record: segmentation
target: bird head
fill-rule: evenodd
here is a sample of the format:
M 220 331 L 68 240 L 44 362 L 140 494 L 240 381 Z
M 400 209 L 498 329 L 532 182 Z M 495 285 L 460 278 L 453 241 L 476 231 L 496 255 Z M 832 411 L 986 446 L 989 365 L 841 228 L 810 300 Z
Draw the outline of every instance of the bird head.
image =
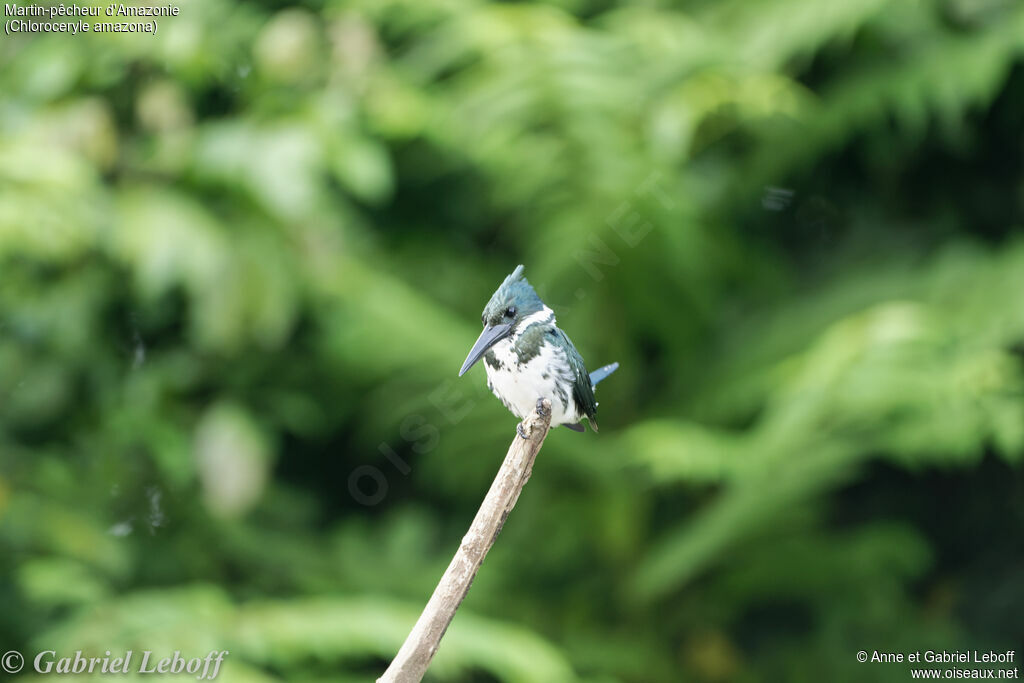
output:
M 533 288 L 523 276 L 524 266 L 520 264 L 501 284 L 494 293 L 483 310 L 481 317 L 483 331 L 469 353 L 459 373 L 460 377 L 471 367 L 498 341 L 515 334 L 521 323 L 531 315 L 543 310 L 545 306 Z

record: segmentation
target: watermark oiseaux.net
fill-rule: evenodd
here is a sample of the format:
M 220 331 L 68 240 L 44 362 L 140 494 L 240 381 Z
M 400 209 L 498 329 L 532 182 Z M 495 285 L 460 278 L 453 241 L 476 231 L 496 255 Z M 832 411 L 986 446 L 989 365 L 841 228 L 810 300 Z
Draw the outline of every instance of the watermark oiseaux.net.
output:
M 214 680 L 219 673 L 221 666 L 229 652 L 213 650 L 204 656 L 194 657 L 183 656 L 180 651 L 175 651 L 169 656 L 163 657 L 148 650 L 139 652 L 128 650 L 122 654 L 114 655 L 108 650 L 101 656 L 86 656 L 81 649 L 71 653 L 59 653 L 54 650 L 44 650 L 34 654 L 30 665 L 38 674 L 70 675 L 89 674 L 130 674 L 191 675 L 197 680 Z M 0 667 L 5 673 L 14 674 L 20 672 L 26 664 L 24 656 L 20 652 L 11 650 L 0 657 Z
M 991 650 L 949 651 L 943 650 L 909 651 L 905 652 L 875 650 L 870 653 L 865 650 L 860 651 L 855 655 L 858 662 L 866 664 L 929 664 L 930 668 L 909 668 L 910 679 L 1011 679 L 1016 680 L 1020 679 L 1020 669 L 1015 666 L 1007 666 L 1016 662 L 1016 651 L 1008 649 L 1004 651 Z

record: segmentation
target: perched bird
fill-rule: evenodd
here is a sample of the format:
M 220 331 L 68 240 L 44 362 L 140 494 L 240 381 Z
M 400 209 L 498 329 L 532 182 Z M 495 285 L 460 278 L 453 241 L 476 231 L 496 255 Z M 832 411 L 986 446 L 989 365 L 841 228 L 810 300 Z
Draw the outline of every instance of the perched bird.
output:
M 459 373 L 460 377 L 483 356 L 489 387 L 510 411 L 523 421 L 544 398 L 550 399 L 552 405 L 551 426 L 564 425 L 575 431 L 585 431 L 580 420 L 586 416 L 594 432 L 598 430 L 594 387 L 618 368 L 618 362 L 607 365 L 588 375 L 582 358 L 567 335 L 556 324 L 554 312 L 546 306 L 523 276 L 524 266 L 520 264 L 500 285 L 484 308 L 481 318 L 484 329 L 470 351 Z M 525 438 L 521 423 L 516 430 Z

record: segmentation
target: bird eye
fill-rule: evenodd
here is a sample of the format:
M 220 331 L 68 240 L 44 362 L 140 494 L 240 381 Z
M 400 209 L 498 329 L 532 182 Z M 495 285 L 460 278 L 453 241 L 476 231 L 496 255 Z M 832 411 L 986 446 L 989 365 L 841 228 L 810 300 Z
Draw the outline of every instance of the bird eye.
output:
M 505 314 L 506 317 L 512 318 L 516 315 L 516 311 L 515 307 L 510 307 L 506 309 Z

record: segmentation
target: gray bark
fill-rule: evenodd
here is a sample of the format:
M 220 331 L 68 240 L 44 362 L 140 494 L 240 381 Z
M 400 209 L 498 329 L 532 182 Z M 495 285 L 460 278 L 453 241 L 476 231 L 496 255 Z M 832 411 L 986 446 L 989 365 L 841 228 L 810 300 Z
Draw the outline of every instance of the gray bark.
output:
M 499 470 L 474 519 L 452 560 L 416 623 L 393 661 L 376 683 L 418 683 L 424 675 L 456 611 L 465 597 L 475 576 L 531 474 L 534 461 L 550 428 L 551 411 L 550 401 L 545 399 L 542 404 L 543 411 L 536 410 L 522 422 L 527 438 L 515 437 Z

